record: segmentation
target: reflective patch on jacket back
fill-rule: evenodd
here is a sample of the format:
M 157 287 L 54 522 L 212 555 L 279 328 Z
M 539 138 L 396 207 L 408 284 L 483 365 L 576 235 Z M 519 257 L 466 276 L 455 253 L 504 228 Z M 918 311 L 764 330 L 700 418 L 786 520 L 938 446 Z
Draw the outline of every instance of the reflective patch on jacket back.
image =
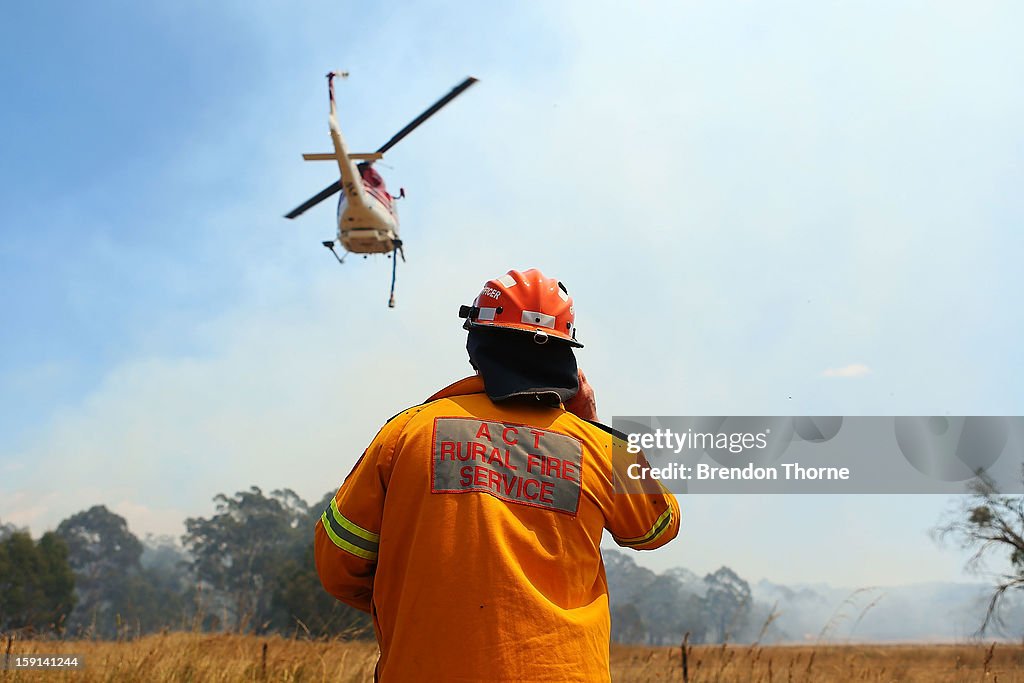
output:
M 574 437 L 525 425 L 468 418 L 438 417 L 434 422 L 431 468 L 433 493 L 450 493 L 483 492 L 506 501 L 563 512 L 575 516 L 579 508 L 582 474 L 582 443 Z

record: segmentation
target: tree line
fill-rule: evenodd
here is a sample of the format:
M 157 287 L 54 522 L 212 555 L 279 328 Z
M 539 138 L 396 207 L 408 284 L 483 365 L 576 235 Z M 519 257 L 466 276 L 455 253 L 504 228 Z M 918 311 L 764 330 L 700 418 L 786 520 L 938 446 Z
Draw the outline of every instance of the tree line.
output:
M 217 495 L 214 515 L 187 519 L 180 545 L 170 538 L 139 539 L 129 529 L 126 520 L 101 504 L 73 515 L 34 542 L 27 532 L 8 525 L 0 526 L 0 631 L 52 632 L 65 637 L 123 638 L 166 630 L 203 630 L 355 637 L 372 633 L 367 616 L 333 599 L 322 588 L 314 567 L 312 529 L 335 492 L 331 492 L 311 506 L 291 490 L 276 490 L 266 495 L 258 486 L 231 496 Z
M 612 641 L 656 645 L 678 645 L 684 634 L 689 633 L 689 643 L 708 643 L 774 641 L 785 639 L 786 635 L 773 625 L 773 607 L 754 600 L 749 583 L 728 567 L 724 566 L 702 577 L 682 568 L 674 568 L 658 574 L 637 565 L 632 556 L 620 551 L 605 552 L 606 573 L 608 578 L 612 627 Z
M 205 630 L 329 637 L 374 637 L 368 616 L 333 599 L 322 588 L 314 566 L 312 528 L 334 495 L 332 490 L 312 506 L 288 488 L 265 493 L 256 486 L 230 496 L 217 494 L 213 515 L 186 519 L 184 536 L 140 539 L 131 532 L 125 519 L 100 504 L 71 516 L 37 540 L 11 525 L 0 524 L 0 632 L 54 633 L 64 637 L 124 638 L 165 630 Z M 638 566 L 628 554 L 614 551 L 605 553 L 614 641 L 676 644 L 685 632 L 693 643 L 784 639 L 773 622 L 773 609 L 752 599 L 751 586 L 727 566 L 701 578 L 680 567 L 658 574 Z M 975 552 L 974 560 L 1008 555 L 1009 567 L 996 584 L 983 628 L 999 623 L 999 603 L 1009 593 L 1024 590 L 1024 497 L 1004 495 L 981 485 L 936 532 Z

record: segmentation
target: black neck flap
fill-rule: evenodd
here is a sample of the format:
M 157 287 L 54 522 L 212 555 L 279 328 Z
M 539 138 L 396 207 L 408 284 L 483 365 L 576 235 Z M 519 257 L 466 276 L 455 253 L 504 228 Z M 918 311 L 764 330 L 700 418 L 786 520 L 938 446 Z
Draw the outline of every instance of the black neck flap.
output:
M 481 373 L 487 395 L 495 402 L 510 401 L 556 406 L 569 400 L 578 392 L 578 370 L 572 347 L 552 339 L 543 344 L 536 343 L 532 334 L 508 330 L 493 330 L 475 327 L 468 332 L 467 347 L 471 364 Z

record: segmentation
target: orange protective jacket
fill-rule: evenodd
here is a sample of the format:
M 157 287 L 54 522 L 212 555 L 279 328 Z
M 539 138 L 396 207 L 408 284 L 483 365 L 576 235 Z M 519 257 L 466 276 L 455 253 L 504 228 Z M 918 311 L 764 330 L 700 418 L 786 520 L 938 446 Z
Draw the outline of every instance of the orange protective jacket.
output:
M 610 620 L 605 572 L 599 548 L 604 528 L 619 545 L 641 550 L 660 547 L 677 535 L 680 516 L 676 499 L 656 482 L 636 486 L 621 473 L 637 456 L 625 456 L 625 448 L 614 448 L 611 431 L 558 408 L 492 403 L 477 376 L 449 385 L 422 405 L 407 410 L 388 421 L 353 468 L 315 528 L 316 567 L 325 589 L 339 600 L 371 614 L 381 652 L 376 673 L 381 681 L 609 681 Z M 633 495 L 615 492 L 632 485 Z

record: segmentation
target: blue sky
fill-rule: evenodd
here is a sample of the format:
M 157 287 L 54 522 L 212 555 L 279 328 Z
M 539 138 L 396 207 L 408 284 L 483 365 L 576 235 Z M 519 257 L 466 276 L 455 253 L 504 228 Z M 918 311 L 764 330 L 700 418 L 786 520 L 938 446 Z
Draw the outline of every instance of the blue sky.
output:
M 7 318 L 0 335 L 0 519 L 43 529 L 96 502 L 125 514 L 137 532 L 180 533 L 184 516 L 210 513 L 217 492 L 289 486 L 311 500 L 337 485 L 384 419 L 467 372 L 457 312 L 488 278 L 512 267 L 539 267 L 564 279 L 577 300 L 581 363 L 594 383 L 603 414 L 1022 414 L 1020 318 L 1024 136 L 1024 57 L 1015 42 L 1024 11 L 1017 2 L 870 2 L 421 3 L 405 7 L 348 3 L 157 3 L 23 4 L 7 9 L 0 32 L 3 73 L 0 277 Z M 861 585 L 961 578 L 962 553 L 935 547 L 926 534 L 951 501 L 940 497 L 733 497 L 685 499 L 684 531 L 675 545 L 641 559 L 654 568 L 682 564 L 704 572 L 726 563 L 748 577 Z M 338 90 L 341 122 L 352 147 L 370 151 L 468 73 L 482 82 L 390 153 L 383 169 L 390 185 L 408 189 L 401 208 L 408 261 L 399 272 L 398 309 L 387 310 L 388 261 L 352 259 L 340 269 L 318 243 L 332 236 L 332 208 L 326 204 L 291 223 L 280 215 L 332 180 L 328 165 L 302 163 L 300 152 L 327 150 L 324 72 L 336 67 L 352 72 Z

